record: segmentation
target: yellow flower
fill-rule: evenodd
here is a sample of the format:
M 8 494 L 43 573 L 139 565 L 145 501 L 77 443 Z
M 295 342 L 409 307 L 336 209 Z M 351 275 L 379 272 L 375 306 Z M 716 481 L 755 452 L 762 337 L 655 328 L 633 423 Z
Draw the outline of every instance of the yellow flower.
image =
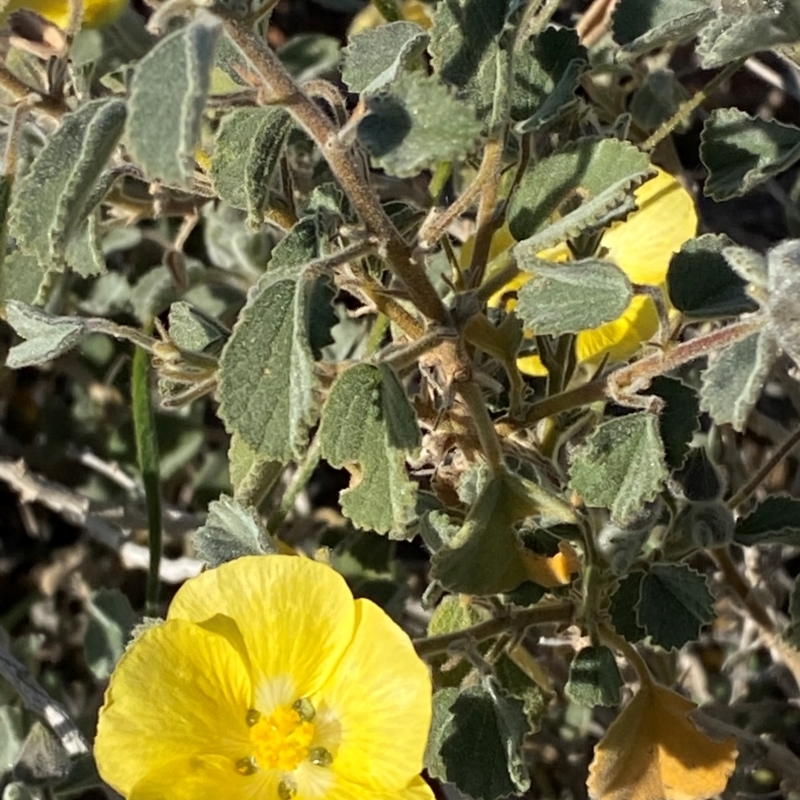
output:
M 12 12 L 23 9 L 34 11 L 47 20 L 62 29 L 66 29 L 70 18 L 70 5 L 69 0 L 10 0 L 4 7 L 0 18 L 0 22 L 4 22 Z M 84 5 L 82 23 L 83 27 L 92 28 L 101 27 L 115 20 L 128 5 L 128 0 L 83 0 Z
M 148 629 L 129 647 L 112 676 L 99 719 L 95 750 L 99 774 L 115 789 L 132 800 L 430 800 L 434 794 L 419 775 L 431 717 L 431 686 L 428 670 L 416 654 L 408 637 L 382 610 L 368 600 L 354 600 L 343 578 L 326 565 L 290 555 L 244 557 L 206 572 L 184 584 L 172 602 L 166 621 Z
M 697 218 L 693 199 L 674 177 L 660 169 L 657 175 L 636 190 L 637 209 L 624 221 L 614 223 L 602 236 L 599 247 L 600 254 L 620 267 L 634 284 L 663 287 L 671 257 L 685 242 L 696 234 Z M 641 344 L 654 336 L 659 324 L 657 309 L 651 297 L 637 294 L 619 318 L 594 329 L 579 332 L 576 337 L 576 356 L 579 363 L 598 364 L 607 356 L 611 362 L 623 361 L 635 353 Z M 548 374 L 538 355 L 519 357 L 517 366 L 526 374 L 541 376 Z M 503 295 L 516 290 L 531 278 L 528 273 L 521 273 L 490 300 L 490 305 L 499 305 Z M 555 261 L 569 261 L 570 252 L 565 243 L 538 254 L 543 258 Z M 499 232 L 505 246 L 498 250 L 493 240 L 492 251 L 497 254 L 514 243 L 506 228 Z

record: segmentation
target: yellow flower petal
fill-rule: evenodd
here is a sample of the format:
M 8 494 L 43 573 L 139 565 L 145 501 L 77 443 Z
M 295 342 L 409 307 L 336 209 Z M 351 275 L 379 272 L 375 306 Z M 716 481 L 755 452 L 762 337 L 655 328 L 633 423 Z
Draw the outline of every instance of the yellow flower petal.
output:
M 623 361 L 635 353 L 643 342 L 653 337 L 658 329 L 659 322 L 657 310 L 651 297 L 644 295 L 636 295 L 632 299 L 627 309 L 618 319 L 600 326 L 594 329 L 580 332 L 576 338 L 576 355 L 579 362 L 591 362 L 598 363 L 607 353 L 612 362 Z
M 348 647 L 354 631 L 355 611 L 353 599 L 344 579 L 329 566 L 293 556 L 273 555 L 240 558 L 204 573 L 183 585 L 170 606 L 168 620 L 181 619 L 202 623 L 222 615 L 236 621 L 252 670 L 252 680 L 262 700 L 260 709 L 264 714 L 270 712 L 269 703 L 277 704 L 312 695 L 320 690 Z
M 137 783 L 128 796 L 128 800 L 215 800 L 236 798 L 257 800 L 268 797 L 277 797 L 277 779 L 257 776 L 243 776 L 236 773 L 227 759 L 213 756 L 186 760 L 177 760 L 150 773 Z
M 5 21 L 12 12 L 22 9 L 28 9 L 34 11 L 63 30 L 69 25 L 70 11 L 69 0 L 11 0 L 4 6 L 0 21 Z M 84 0 L 84 7 L 82 25 L 88 28 L 100 27 L 114 21 L 128 5 L 128 0 Z
M 341 727 L 341 743 L 333 758 L 333 769 L 337 775 L 377 790 L 389 791 L 408 784 L 420 771 L 431 718 L 431 687 L 428 669 L 416 654 L 409 638 L 381 609 L 368 600 L 356 600 L 357 628 L 352 642 L 340 664 L 320 696 Z
M 404 789 L 387 792 L 376 791 L 357 784 L 346 782 L 341 782 L 331 789 L 325 797 L 325 800 L 434 800 L 435 795 L 429 786 L 419 775 Z M 298 796 L 297 800 L 307 800 Z
M 603 235 L 600 245 L 608 250 L 607 258 L 617 264 L 634 283 L 658 286 L 664 282 L 671 257 L 685 242 L 696 234 L 698 221 L 693 198 L 673 176 L 659 169 L 657 176 L 645 183 L 635 191 L 638 209 L 624 221 L 614 223 Z
M 172 620 L 148 629 L 126 652 L 113 674 L 99 718 L 95 752 L 98 769 L 104 780 L 123 794 L 127 794 L 150 773 L 172 768 L 176 760 L 194 764 L 204 754 L 214 754 L 228 759 L 229 766 L 247 750 L 249 739 L 244 713 L 252 701 L 252 689 L 248 674 L 237 653 L 224 638 L 185 621 Z M 173 772 L 173 785 L 181 780 L 182 774 Z M 237 777 L 230 766 L 231 779 Z M 179 797 L 170 790 L 170 797 Z

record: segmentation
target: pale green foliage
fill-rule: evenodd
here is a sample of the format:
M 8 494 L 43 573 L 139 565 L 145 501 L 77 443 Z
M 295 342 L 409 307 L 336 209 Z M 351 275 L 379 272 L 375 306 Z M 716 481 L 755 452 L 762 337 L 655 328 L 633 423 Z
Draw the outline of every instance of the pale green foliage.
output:
M 151 445 L 149 499 L 164 489 L 166 526 L 186 512 L 200 515 L 186 553 L 211 567 L 244 555 L 296 551 L 328 560 L 355 588 L 402 622 L 419 622 L 419 602 L 432 612 L 426 635 L 415 644 L 433 668 L 433 719 L 425 763 L 429 775 L 478 800 L 568 790 L 543 786 L 539 727 L 559 760 L 553 781 L 609 715 L 636 669 L 640 686 L 654 681 L 628 643 L 670 651 L 700 640 L 726 587 L 707 565 L 716 557 L 730 581 L 727 546 L 800 545 L 800 501 L 784 494 L 746 505 L 764 476 L 736 459 L 766 379 L 800 357 L 800 250 L 794 241 L 761 254 L 738 245 L 737 231 L 698 235 L 663 246 L 660 222 L 679 215 L 667 202 L 629 254 L 603 242 L 606 230 L 635 221 L 648 180 L 683 147 L 655 147 L 674 130 L 696 127 L 708 203 L 738 198 L 764 186 L 784 197 L 788 224 L 797 226 L 796 196 L 782 176 L 800 162 L 800 127 L 718 106 L 702 120 L 675 116 L 697 85 L 677 59 L 692 46 L 706 69 L 778 46 L 791 58 L 800 35 L 796 0 L 618 0 L 605 37 L 582 41 L 564 4 L 550 25 L 551 4 L 508 0 L 452 0 L 426 4 L 430 28 L 400 17 L 414 6 L 379 3 L 389 22 L 346 38 L 303 32 L 273 51 L 246 18 L 252 4 L 228 0 L 202 9 L 175 2 L 152 36 L 133 8 L 107 29 L 80 32 L 67 56 L 49 62 L 9 44 L 4 117 L 5 172 L 0 178 L 0 303 L 19 341 L 10 342 L 6 367 L 52 367 L 30 372 L 53 396 L 31 403 L 43 430 L 13 451 L 44 462 L 97 448 L 112 467 L 79 488 L 103 505 L 141 505 L 132 440 Z M 72 773 L 63 787 L 61 752 L 6 705 L 0 705 L 0 753 L 10 765 L 44 764 L 35 792 L 76 795 L 84 787 Z M 106 591 L 88 599 L 87 665 L 105 678 L 119 657 L 133 621 L 122 595 Z M 612 348 L 581 364 L 574 335 L 618 321 L 647 294 L 649 320 L 627 355 Z M 151 430 L 117 398 L 132 346 L 139 347 L 137 397 L 163 399 Z M 605 800 L 657 799 L 630 774 Z M 632 276 L 634 256 L 665 265 L 651 286 Z M 800 589 L 789 597 L 788 642 L 800 642 Z M 7 796 L 32 796 L 25 778 L 0 775 Z M 661 652 L 659 680 L 682 679 L 673 654 Z M 668 796 L 691 800 L 719 793 L 715 783 Z M 320 5 L 350 15 L 363 3 L 327 0 Z M 542 251 L 557 245 L 570 264 L 547 261 Z M 533 355 L 549 375 L 524 376 Z M 766 628 L 773 653 L 780 653 L 780 630 Z M 735 586 L 746 611 L 761 600 Z M 142 351 L 148 351 L 155 376 L 149 386 Z M 701 177 L 687 162 L 686 186 Z M 96 517 L 77 520 L 96 534 Z M 781 427 L 760 424 L 760 438 Z M 190 541 L 184 527 L 169 541 Z

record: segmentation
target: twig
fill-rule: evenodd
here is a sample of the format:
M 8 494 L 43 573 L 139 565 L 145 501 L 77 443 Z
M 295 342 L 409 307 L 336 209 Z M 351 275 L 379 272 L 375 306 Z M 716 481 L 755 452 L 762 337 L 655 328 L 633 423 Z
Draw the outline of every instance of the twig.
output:
M 729 509 L 733 510 L 746 501 L 770 473 L 800 442 L 800 426 L 793 433 L 784 440 L 778 448 L 757 471 L 726 503 Z
M 525 609 L 515 610 L 458 631 L 414 640 L 415 649 L 420 657 L 427 658 L 447 652 L 452 646 L 464 641 L 480 642 L 508 632 L 520 632 L 534 625 L 553 623 L 566 623 L 572 620 L 574 609 L 573 603 L 559 602 Z
M 325 113 L 298 85 L 268 46 L 243 24 L 228 18 L 225 22 L 226 32 L 249 62 L 262 82 L 269 102 L 283 106 L 315 142 L 370 234 L 376 237 L 393 273 L 404 283 L 415 306 L 430 319 L 445 325 L 448 319 L 447 310 L 424 270 L 424 265 L 413 257 L 411 249 L 381 206 L 349 148 L 340 140 L 337 128 Z

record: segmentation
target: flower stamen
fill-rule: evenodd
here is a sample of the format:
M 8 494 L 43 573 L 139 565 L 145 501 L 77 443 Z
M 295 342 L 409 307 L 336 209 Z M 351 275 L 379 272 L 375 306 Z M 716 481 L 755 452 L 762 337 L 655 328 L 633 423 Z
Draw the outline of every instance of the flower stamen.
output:
M 314 724 L 306 719 L 293 707 L 279 706 L 268 716 L 260 715 L 257 721 L 250 728 L 250 739 L 253 746 L 255 761 L 261 769 L 277 769 L 287 773 L 296 769 L 302 761 L 308 757 L 310 745 L 314 737 L 315 731 Z

